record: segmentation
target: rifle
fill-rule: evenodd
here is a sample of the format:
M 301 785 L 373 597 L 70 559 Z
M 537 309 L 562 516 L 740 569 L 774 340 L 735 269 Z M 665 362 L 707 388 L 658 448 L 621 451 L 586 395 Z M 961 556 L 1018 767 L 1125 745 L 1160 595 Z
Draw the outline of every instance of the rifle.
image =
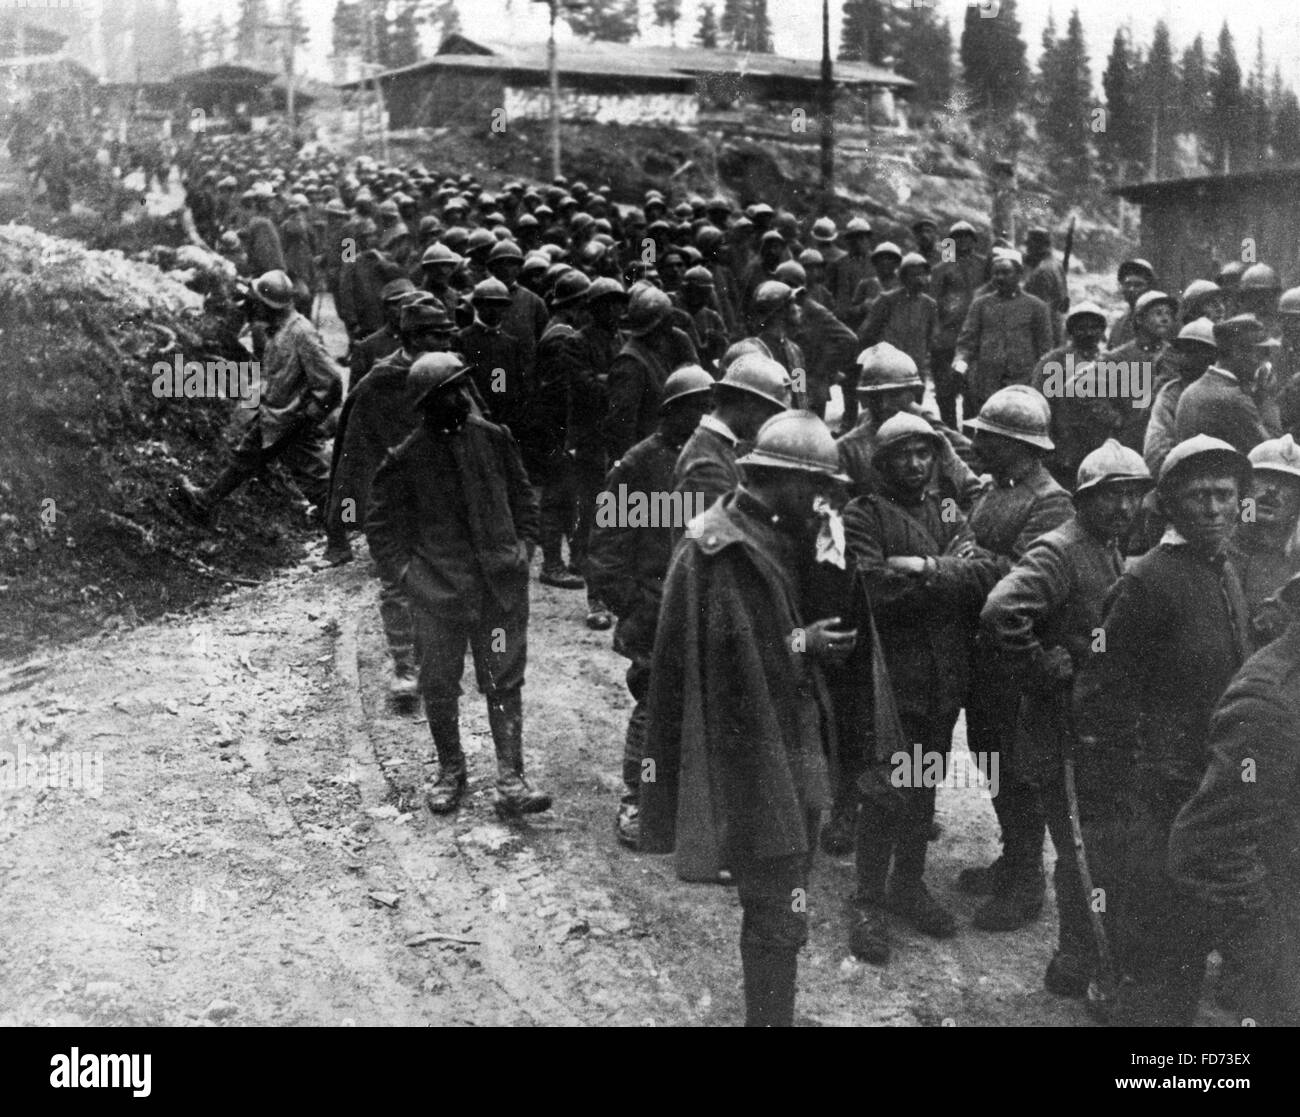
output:
M 1075 858 L 1099 961 L 1098 975 L 1088 983 L 1087 996 L 1089 1011 L 1104 1020 L 1109 1017 L 1115 997 L 1117 982 L 1107 934 L 1099 912 L 1092 906 L 1093 883 L 1080 822 L 1074 759 L 1074 745 L 1076 738 L 1068 690 L 1058 693 L 1058 716 L 1062 731 L 1061 739 L 1064 788 L 1068 809 Z
M 1063 253 L 1062 265 L 1063 273 L 1063 284 L 1062 303 L 1059 309 L 1063 313 L 1068 311 L 1070 303 L 1068 287 L 1068 277 L 1069 267 L 1072 255 L 1076 218 L 1072 216 L 1066 235 Z

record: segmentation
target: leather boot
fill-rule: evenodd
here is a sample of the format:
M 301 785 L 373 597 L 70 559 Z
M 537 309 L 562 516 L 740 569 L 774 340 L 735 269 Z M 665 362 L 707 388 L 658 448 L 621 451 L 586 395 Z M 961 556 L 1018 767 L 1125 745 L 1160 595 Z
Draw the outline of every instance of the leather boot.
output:
M 412 648 L 392 648 L 393 672 L 389 682 L 388 691 L 390 699 L 397 705 L 410 706 L 418 696 L 418 672 Z
M 440 771 L 432 791 L 426 797 L 426 803 L 433 814 L 449 814 L 458 808 L 466 787 L 466 773 L 465 760 L 461 746 L 457 705 L 429 707 L 426 714 L 435 748 Z
M 196 522 L 205 525 L 211 522 L 215 506 L 244 482 L 249 475 L 245 471 L 234 466 L 227 466 L 212 484 L 201 490 L 184 478 L 173 491 L 173 502 L 178 510 Z
M 499 774 L 495 791 L 494 806 L 498 814 L 504 816 L 537 813 L 549 809 L 552 804 L 551 795 L 530 788 L 523 775 L 522 728 L 522 699 L 519 691 L 488 700 L 489 722 L 497 754 Z
M 741 943 L 741 954 L 746 1010 L 746 1027 L 792 1027 L 793 1023 L 797 970 L 797 948 L 778 949 Z

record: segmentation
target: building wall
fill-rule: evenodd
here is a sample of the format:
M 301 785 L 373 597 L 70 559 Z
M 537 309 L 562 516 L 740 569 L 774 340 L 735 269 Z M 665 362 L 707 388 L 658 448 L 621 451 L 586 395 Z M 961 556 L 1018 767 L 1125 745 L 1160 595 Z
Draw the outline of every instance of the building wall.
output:
M 660 124 L 686 128 L 695 125 L 698 113 L 698 101 L 694 93 L 626 93 L 592 92 L 561 88 L 560 119 L 571 122 L 587 122 L 605 124 Z M 550 96 L 547 88 L 506 86 L 504 93 L 504 104 L 507 119 L 548 119 L 550 110 Z
M 1142 250 L 1155 267 L 1162 285 L 1177 292 L 1194 278 L 1213 276 L 1218 266 L 1232 259 L 1265 263 L 1277 269 L 1284 287 L 1300 283 L 1300 183 L 1272 183 L 1236 186 L 1228 191 L 1208 190 L 1201 195 L 1145 204 L 1142 208 Z M 1244 251 L 1253 251 L 1254 261 L 1242 256 Z

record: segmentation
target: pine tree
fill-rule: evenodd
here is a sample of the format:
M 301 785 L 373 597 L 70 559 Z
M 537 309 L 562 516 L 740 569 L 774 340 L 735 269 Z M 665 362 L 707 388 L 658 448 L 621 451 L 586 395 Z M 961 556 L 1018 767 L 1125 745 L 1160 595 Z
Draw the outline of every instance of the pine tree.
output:
M 1244 109 L 1246 120 L 1245 155 L 1256 162 L 1268 159 L 1272 138 L 1272 116 L 1268 102 L 1267 73 L 1261 31 L 1258 36 L 1255 62 L 1244 95 Z
M 1214 147 L 1216 167 L 1225 174 L 1233 168 L 1233 160 L 1238 157 L 1240 150 L 1240 137 L 1244 124 L 1244 109 L 1240 70 L 1231 33 L 1225 20 L 1220 31 L 1210 87 L 1209 129 Z
M 1300 162 L 1300 101 L 1293 89 L 1287 88 L 1283 93 L 1274 112 L 1272 140 L 1272 145 L 1276 157 L 1280 162 L 1289 163 Z
M 986 18 L 975 5 L 967 6 L 960 46 L 960 54 L 965 83 L 976 106 L 984 112 L 1009 118 L 1023 101 L 1027 81 L 1026 46 L 1020 35 L 1015 0 L 1002 0 L 995 18 Z
M 635 38 L 638 32 L 638 0 L 586 0 L 582 7 L 561 8 L 565 19 L 575 33 L 588 39 L 626 43 Z
M 234 53 L 239 62 L 251 66 L 267 65 L 272 63 L 269 47 L 269 37 L 266 32 L 267 10 L 266 0 L 240 0 L 239 13 L 234 39 Z
M 670 31 L 670 41 L 675 47 L 676 43 L 676 30 L 681 18 L 681 0 L 653 0 L 653 13 L 654 21 L 657 26 L 667 26 Z
M 772 35 L 766 0 L 725 0 L 720 25 L 721 35 L 727 46 L 735 50 L 769 53 L 773 50 Z
M 360 6 L 356 3 L 350 3 L 345 0 L 338 0 L 333 14 L 331 47 L 333 57 L 340 59 L 359 57 L 363 54 L 365 46 L 364 26 Z
M 1032 84 L 1036 98 L 1040 103 L 1040 107 L 1045 104 L 1047 91 L 1051 85 L 1052 75 L 1056 64 L 1055 57 L 1058 44 L 1054 14 L 1050 8 L 1042 35 L 1038 75 Z
M 1180 66 L 1181 76 L 1179 111 L 1185 130 L 1194 136 L 1197 144 L 1198 152 L 1204 148 L 1208 139 L 1209 102 L 1209 78 L 1202 36 L 1198 34 L 1191 44 L 1183 53 Z
M 699 24 L 694 41 L 701 47 L 711 49 L 717 49 L 719 45 L 719 28 L 714 3 L 710 0 L 701 5 Z
M 1086 184 L 1090 159 L 1091 113 L 1091 75 L 1081 21 L 1076 8 L 1071 16 L 1065 37 L 1051 44 L 1049 53 L 1045 41 L 1045 56 L 1051 61 L 1043 70 L 1043 107 L 1040 119 L 1040 133 L 1053 157 L 1059 181 L 1072 193 Z
M 897 72 L 915 83 L 911 96 L 919 106 L 934 108 L 946 104 L 952 93 L 952 39 L 948 21 L 938 21 L 933 8 L 922 5 L 896 10 L 894 17 L 896 28 L 893 53 Z
M 883 0 L 845 0 L 843 5 L 842 24 L 838 57 L 842 61 L 857 61 L 880 65 L 884 58 L 894 53 L 893 49 L 892 31 Z
M 387 56 L 384 63 L 387 67 L 395 68 L 411 65 L 420 60 L 420 44 L 418 24 L 417 0 L 405 0 L 396 6 L 396 10 L 387 26 Z
M 1102 80 L 1105 102 L 1104 129 L 1098 133 L 1098 146 L 1104 165 L 1109 172 L 1122 180 L 1127 178 L 1131 166 L 1141 159 L 1143 137 L 1138 106 L 1134 58 L 1125 31 L 1117 29 Z
M 1147 130 L 1145 145 L 1149 173 L 1156 178 L 1172 177 L 1177 171 L 1175 134 L 1179 129 L 1180 82 L 1174 64 L 1169 29 L 1162 19 L 1156 23 L 1150 49 L 1142 69 L 1139 90 L 1143 122 Z
M 756 52 L 765 53 L 774 53 L 774 45 L 772 27 L 768 12 L 767 0 L 750 0 L 753 11 L 752 25 L 753 29 L 753 37 L 751 49 Z

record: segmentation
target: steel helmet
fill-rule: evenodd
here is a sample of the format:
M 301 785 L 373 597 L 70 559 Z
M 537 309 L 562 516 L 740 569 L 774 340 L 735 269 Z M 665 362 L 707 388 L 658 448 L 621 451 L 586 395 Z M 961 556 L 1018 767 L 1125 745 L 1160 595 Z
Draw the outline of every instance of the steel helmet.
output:
M 825 262 L 825 258 L 821 252 L 814 248 L 806 248 L 799 254 L 798 261 L 805 269 L 809 267 L 819 266 L 823 266 Z
M 546 271 L 551 265 L 551 260 L 546 254 L 537 252 L 531 252 L 525 258 L 522 265 L 521 274 L 528 273 L 534 271 Z
M 760 284 L 755 292 L 753 304 L 755 313 L 761 317 L 767 317 L 789 304 L 795 297 L 795 289 L 788 284 L 777 280 L 767 280 Z
M 831 243 L 836 240 L 838 234 L 835 222 L 830 217 L 820 217 L 814 223 L 811 230 L 812 239 L 822 243 Z
M 501 260 L 510 260 L 522 262 L 523 258 L 523 252 L 516 243 L 507 239 L 498 241 L 491 249 L 488 255 L 488 262 L 492 263 Z
M 968 235 L 972 237 L 977 237 L 977 232 L 974 226 L 970 222 L 963 220 L 959 220 L 952 225 L 949 230 L 949 236 L 954 238 L 960 235 Z
M 1246 313 L 1237 315 L 1214 325 L 1214 334 L 1218 347 L 1222 349 L 1235 343 L 1253 344 L 1257 348 L 1275 348 L 1281 343 L 1269 337 L 1266 329 L 1262 323 L 1255 315 Z
M 382 202 L 378 207 L 377 212 L 382 216 L 396 218 L 400 217 L 399 208 L 397 202 L 390 198 Z
M 422 267 L 433 265 L 444 264 L 456 266 L 462 263 L 463 258 L 446 245 L 440 242 L 436 242 L 428 247 L 422 255 L 420 263 Z
M 230 251 L 236 250 L 241 247 L 241 242 L 237 233 L 232 230 L 227 230 L 221 234 L 218 243 L 219 248 Z
M 1291 434 L 1287 433 L 1280 438 L 1267 440 L 1259 444 L 1250 451 L 1248 457 L 1256 473 L 1263 471 L 1277 472 L 1300 478 L 1300 447 L 1297 447 Z
M 451 333 L 454 328 L 452 319 L 440 302 L 427 293 L 422 292 L 413 296 L 403 304 L 399 312 L 399 330 L 404 333 L 409 333 L 418 329 L 436 328 L 443 332 Z
M 600 277 L 591 282 L 587 297 L 588 303 L 607 298 L 615 298 L 627 303 L 629 297 L 628 293 L 618 279 L 611 277 Z
M 1283 292 L 1279 299 L 1277 311 L 1284 315 L 1300 315 L 1300 287 L 1294 287 Z
M 909 268 L 921 268 L 926 270 L 930 270 L 931 264 L 925 257 L 918 253 L 914 252 L 909 252 L 903 257 L 899 267 L 900 272 L 904 271 Z
M 1235 475 L 1244 490 L 1252 478 L 1252 465 L 1249 459 L 1225 441 L 1202 433 L 1179 443 L 1170 451 L 1160 469 L 1158 487 L 1166 492 L 1187 476 L 1213 470 L 1225 470 Z
M 475 285 L 471 293 L 470 300 L 475 306 L 488 305 L 510 305 L 512 300 L 510 292 L 504 283 L 494 278 L 487 278 Z
M 844 234 L 849 237 L 858 236 L 866 236 L 871 234 L 872 229 L 868 221 L 861 217 L 854 217 L 848 223 Z
M 715 249 L 723 243 L 724 237 L 723 231 L 712 225 L 705 225 L 698 230 L 695 237 L 697 246 L 702 250 Z
M 459 354 L 451 352 L 424 353 L 413 362 L 408 375 L 408 386 L 413 404 L 417 407 L 422 406 L 432 393 L 460 379 L 468 372 L 470 367 Z
M 630 294 L 627 316 L 625 325 L 628 332 L 635 337 L 645 336 L 658 328 L 668 320 L 672 311 L 672 303 L 668 295 L 660 289 L 648 284 L 638 284 Z
M 733 389 L 756 395 L 782 409 L 788 408 L 791 401 L 791 379 L 784 366 L 772 358 L 760 353 L 747 353 L 738 357 L 729 364 L 723 377 L 718 383 L 720 387 Z
M 811 411 L 787 410 L 779 413 L 766 421 L 757 433 L 753 449 L 737 461 L 737 465 L 762 466 L 813 473 L 844 482 L 850 480 L 840 470 L 840 459 L 835 439 L 823 421 Z
M 773 273 L 778 281 L 787 285 L 792 289 L 793 296 L 796 300 L 800 298 L 804 292 L 807 280 L 806 271 L 800 263 L 793 261 L 786 261 L 777 266 Z
M 1142 456 L 1112 437 L 1086 456 L 1078 467 L 1077 476 L 1076 494 L 1104 484 L 1139 483 L 1149 487 L 1155 483 Z
M 702 289 L 709 289 L 715 286 L 713 277 L 707 268 L 701 265 L 696 265 L 687 269 L 682 278 L 683 284 Z
M 488 229 L 480 227 L 472 230 L 467 238 L 465 246 L 467 254 L 489 251 L 499 243 L 493 233 Z
M 1215 338 L 1214 324 L 1208 317 L 1199 317 L 1185 324 L 1180 330 L 1177 336 L 1171 344 L 1178 349 L 1182 349 L 1198 345 L 1206 346 L 1213 350 L 1217 350 L 1217 344 Z
M 711 392 L 715 382 L 708 372 L 697 365 L 686 365 L 676 370 L 668 376 L 664 383 L 660 411 L 665 411 L 675 402 L 684 398 Z
M 558 277 L 552 290 L 551 303 L 554 308 L 585 300 L 591 287 L 591 281 L 584 273 L 572 269 Z
M 1247 290 L 1281 291 L 1281 287 L 1276 271 L 1268 265 L 1263 263 L 1255 263 L 1249 267 L 1242 273 L 1238 289 Z
M 751 337 L 741 339 L 730 345 L 722 357 L 720 364 L 724 372 L 734 362 L 745 354 L 755 353 L 768 357 L 772 356 L 767 348 L 759 339 Z
M 976 418 L 964 424 L 974 429 L 1012 439 L 1045 450 L 1054 450 L 1054 444 L 1049 436 L 1050 420 L 1050 406 L 1045 398 L 1033 388 L 1023 385 L 1011 385 L 997 391 L 985 402 Z
M 1135 302 L 1133 312 L 1135 318 L 1142 315 L 1154 306 L 1160 304 L 1167 304 L 1172 313 L 1177 313 L 1178 301 L 1175 297 L 1161 291 L 1149 290 L 1141 295 Z
M 1153 267 L 1146 259 L 1134 258 L 1123 261 L 1119 266 L 1117 276 L 1118 281 L 1122 283 L 1128 274 L 1138 274 L 1143 275 L 1152 283 L 1155 279 L 1155 272 Z
M 293 303 L 294 286 L 292 281 L 284 270 L 275 269 L 265 273 L 257 278 L 252 285 L 253 292 L 263 303 L 275 309 L 284 309 Z
M 414 284 L 407 278 L 401 277 L 384 284 L 380 291 L 381 302 L 386 303 L 398 301 L 416 289 Z
M 861 368 L 857 391 L 861 393 L 902 389 L 916 389 L 924 386 L 913 358 L 888 342 L 881 342 L 859 352 L 856 362 Z
M 1085 301 L 1072 308 L 1066 317 L 1065 322 L 1067 333 L 1072 322 L 1080 318 L 1091 317 L 1099 320 L 1104 328 L 1107 323 L 1107 317 L 1104 311 L 1095 303 Z
M 904 255 L 901 250 L 896 244 L 886 241 L 879 244 L 874 248 L 870 254 L 870 258 L 874 259 L 879 256 L 890 255 L 897 257 L 900 263 Z
M 1182 291 L 1181 302 L 1185 307 L 1189 307 L 1199 301 L 1221 292 L 1221 288 L 1215 283 L 1206 279 L 1195 279 Z
M 924 418 L 909 411 L 900 411 L 882 423 L 876 432 L 875 446 L 872 451 L 872 460 L 874 464 L 896 446 L 912 438 L 923 438 L 935 448 L 936 452 L 941 449 L 944 439 Z

